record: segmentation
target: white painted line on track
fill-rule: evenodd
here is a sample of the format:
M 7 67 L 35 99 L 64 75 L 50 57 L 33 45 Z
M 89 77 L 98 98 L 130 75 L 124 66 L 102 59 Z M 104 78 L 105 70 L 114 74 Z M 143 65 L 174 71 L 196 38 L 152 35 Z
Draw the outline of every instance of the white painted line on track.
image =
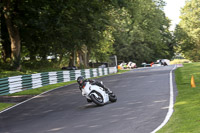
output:
M 170 118 L 173 113 L 174 100 L 173 87 L 172 72 L 172 71 L 176 69 L 176 64 L 175 66 L 170 72 L 170 96 L 169 107 L 168 112 L 163 122 L 153 131 L 150 133 L 155 133 L 159 130 L 168 122 Z
M 74 83 L 67 85 L 63 86 L 50 90 L 47 91 L 33 97 L 24 101 L 10 107 L 4 110 L 0 111 L 0 114 L 7 111 L 20 105 L 29 101 L 42 95 L 55 90 L 65 87 L 76 83 Z

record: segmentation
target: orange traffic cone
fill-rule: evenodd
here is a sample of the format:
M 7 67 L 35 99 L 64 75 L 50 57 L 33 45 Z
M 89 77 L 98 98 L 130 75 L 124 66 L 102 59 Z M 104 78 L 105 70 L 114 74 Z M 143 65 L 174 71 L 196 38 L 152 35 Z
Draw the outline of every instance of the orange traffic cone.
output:
M 122 69 L 120 65 L 118 65 L 118 69 L 122 70 L 120 69 Z
M 196 87 L 194 77 L 192 74 L 191 81 L 191 87 L 193 87 L 191 88 Z

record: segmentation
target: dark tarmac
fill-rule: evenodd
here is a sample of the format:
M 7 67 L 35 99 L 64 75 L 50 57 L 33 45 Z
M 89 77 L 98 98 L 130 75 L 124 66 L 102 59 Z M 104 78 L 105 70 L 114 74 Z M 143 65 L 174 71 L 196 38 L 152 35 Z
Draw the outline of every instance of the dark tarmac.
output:
M 77 84 L 74 84 L 63 87 L 34 98 L 22 104 L 0 114 L 0 133 L 149 133 L 158 127 L 163 121 L 168 111 L 170 92 L 169 74 L 174 66 L 147 68 L 137 69 L 121 74 L 103 77 L 95 80 L 103 81 L 105 85 L 111 89 L 116 95 L 118 99 L 116 103 L 109 103 L 104 106 L 99 107 L 92 103 L 87 103 L 86 99 L 81 94 Z M 174 97 L 177 93 L 173 73 L 174 93 Z

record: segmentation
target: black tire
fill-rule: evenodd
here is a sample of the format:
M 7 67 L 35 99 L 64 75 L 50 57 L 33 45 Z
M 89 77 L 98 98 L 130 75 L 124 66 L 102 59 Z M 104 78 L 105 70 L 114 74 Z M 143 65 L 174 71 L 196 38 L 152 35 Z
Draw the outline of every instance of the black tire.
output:
M 112 102 L 116 102 L 117 100 L 117 98 L 115 94 L 110 94 L 109 97 L 109 101 Z
M 99 106 L 103 106 L 104 105 L 104 101 L 103 97 L 100 93 L 96 92 L 95 93 L 99 96 L 97 97 L 93 94 L 92 93 L 90 97 L 91 99 L 95 104 Z
M 89 99 L 88 100 L 87 98 L 87 102 L 90 103 L 93 101 Z

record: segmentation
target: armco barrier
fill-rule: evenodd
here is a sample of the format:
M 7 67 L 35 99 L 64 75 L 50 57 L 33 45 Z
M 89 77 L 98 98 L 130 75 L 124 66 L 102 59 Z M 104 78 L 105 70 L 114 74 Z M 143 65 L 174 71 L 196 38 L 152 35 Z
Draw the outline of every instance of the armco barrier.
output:
M 98 68 L 90 69 L 74 70 L 66 71 L 48 72 L 40 73 L 28 75 L 23 75 L 10 77 L 4 78 L 0 78 L 0 95 L 5 95 L 14 93 L 29 89 L 33 89 L 41 87 L 46 85 L 59 83 L 60 82 L 65 82 L 75 80 L 80 76 L 84 76 L 86 78 L 96 77 L 98 76 L 107 75 L 112 73 L 116 73 L 117 71 L 116 67 L 110 67 L 108 68 Z

